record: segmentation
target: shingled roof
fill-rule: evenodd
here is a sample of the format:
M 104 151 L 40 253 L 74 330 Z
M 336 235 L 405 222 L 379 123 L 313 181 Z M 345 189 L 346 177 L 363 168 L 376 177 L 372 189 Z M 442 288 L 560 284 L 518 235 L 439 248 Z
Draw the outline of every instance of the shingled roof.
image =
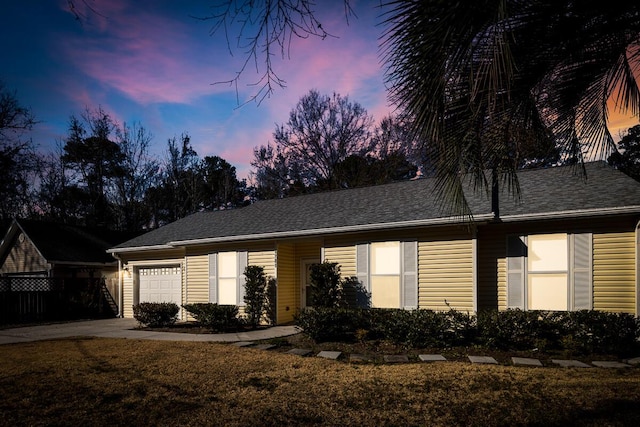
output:
M 468 218 L 445 215 L 434 199 L 436 179 L 419 179 L 376 186 L 334 191 L 274 200 L 260 201 L 246 207 L 230 210 L 196 213 L 114 247 L 109 251 L 114 253 L 135 250 L 172 247 L 192 244 L 317 235 L 343 232 L 445 224 L 467 222 Z M 519 171 L 518 178 L 522 196 L 518 201 L 503 188 L 500 204 L 501 221 L 510 221 L 554 217 L 574 217 L 619 212 L 640 212 L 640 184 L 632 179 L 602 162 L 586 163 L 586 176 L 579 174 L 576 167 L 563 167 Z M 479 194 L 468 189 L 466 195 L 475 222 L 494 220 L 490 198 L 486 193 Z
M 8 249 L 12 239 L 21 231 L 27 236 L 46 260 L 51 263 L 82 264 L 92 264 L 96 263 L 103 264 L 115 262 L 113 257 L 106 252 L 110 248 L 132 237 L 132 233 L 124 233 L 69 225 L 43 221 L 19 219 L 13 222 L 0 244 L 3 250 Z

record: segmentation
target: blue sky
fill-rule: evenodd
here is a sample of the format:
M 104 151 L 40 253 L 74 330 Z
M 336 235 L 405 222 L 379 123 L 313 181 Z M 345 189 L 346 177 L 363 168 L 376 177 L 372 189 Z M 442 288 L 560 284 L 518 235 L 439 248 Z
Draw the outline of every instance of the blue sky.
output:
M 74 2 L 86 16 L 81 23 L 68 11 L 67 0 L 23 0 L 3 2 L 0 17 L 0 35 L 4 48 L 0 78 L 8 89 L 15 90 L 20 103 L 31 108 L 39 122 L 31 135 L 41 151 L 53 151 L 57 143 L 66 136 L 70 115 L 78 116 L 87 108 L 103 107 L 118 123 L 139 122 L 153 134 L 153 153 L 163 156 L 168 139 L 187 131 L 192 137 L 192 144 L 200 156 L 219 155 L 237 167 L 239 176 L 244 178 L 250 169 L 253 148 L 269 142 L 275 125 L 286 122 L 290 111 L 301 97 L 313 88 L 325 94 L 338 93 L 360 103 L 378 120 L 391 111 L 387 102 L 378 45 L 382 28 L 378 26 L 380 10 L 374 7 L 375 2 L 352 2 L 357 18 L 351 17 L 347 26 L 342 0 L 323 1 L 319 14 L 324 28 L 337 37 L 322 39 L 293 40 L 290 60 L 275 59 L 279 76 L 286 81 L 286 88 L 280 89 L 259 105 L 251 103 L 238 108 L 238 100 L 242 103 L 256 93 L 253 84 L 258 76 L 252 68 L 243 74 L 237 95 L 234 87 L 215 83 L 233 78 L 245 57 L 240 50 L 231 57 L 224 34 L 210 35 L 211 22 L 197 20 L 192 16 L 206 16 L 215 0 L 86 0 L 98 13 L 82 10 L 85 6 L 81 0 Z
M 253 84 L 259 76 L 250 68 L 241 77 L 238 95 L 233 87 L 213 83 L 232 79 L 241 66 L 244 56 L 240 50 L 231 57 L 224 34 L 210 35 L 211 22 L 196 20 L 192 16 L 206 16 L 217 0 L 74 0 L 85 18 L 79 23 L 69 11 L 67 0 L 3 1 L 0 16 L 0 38 L 3 42 L 3 64 L 0 70 L 0 78 L 10 90 L 15 90 L 21 103 L 31 108 L 39 122 L 31 136 L 41 151 L 52 151 L 65 136 L 70 115 L 80 115 L 87 108 L 103 107 L 118 123 L 139 122 L 153 134 L 153 153 L 159 156 L 165 154 L 167 139 L 188 132 L 192 137 L 192 144 L 200 156 L 219 155 L 237 167 L 239 177 L 247 177 L 254 147 L 270 142 L 275 125 L 285 123 L 292 108 L 312 88 L 324 94 L 338 93 L 360 103 L 378 120 L 393 111 L 387 101 L 379 50 L 380 12 L 375 1 L 351 0 L 357 18 L 351 17 L 347 26 L 342 0 L 323 0 L 318 14 L 325 29 L 335 36 L 324 39 L 293 39 L 290 59 L 275 58 L 276 68 L 287 87 L 279 90 L 259 105 L 251 103 L 238 108 L 238 100 L 242 103 L 256 93 Z M 639 120 L 611 111 L 609 127 L 615 138 Z M 85 10 L 85 3 L 91 5 L 98 13 Z

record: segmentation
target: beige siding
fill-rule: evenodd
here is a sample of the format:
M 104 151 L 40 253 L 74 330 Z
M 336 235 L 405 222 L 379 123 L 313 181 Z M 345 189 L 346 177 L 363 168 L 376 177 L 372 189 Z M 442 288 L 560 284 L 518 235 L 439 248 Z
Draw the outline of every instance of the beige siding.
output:
M 461 311 L 474 312 L 474 274 L 473 241 L 469 239 L 459 239 L 457 240 L 447 240 L 419 241 L 418 246 L 419 307 L 429 309 L 442 311 L 451 308 Z
M 295 263 L 295 246 L 291 243 L 278 244 L 277 253 L 277 322 L 279 324 L 292 322 L 297 307 L 299 307 L 299 292 L 296 292 L 296 277 L 298 270 Z
M 329 262 L 335 262 L 339 264 L 341 268 L 341 273 L 342 277 L 356 276 L 356 247 L 354 243 L 350 245 L 343 244 L 338 246 L 325 247 L 324 252 L 325 260 Z
M 326 239 L 324 253 L 327 261 L 340 263 L 343 277 L 356 276 L 356 244 L 380 241 L 418 240 L 418 263 L 419 307 L 437 310 L 448 310 L 445 299 L 453 309 L 467 311 L 474 311 L 474 278 L 473 241 L 470 230 L 456 227 L 444 227 L 431 229 L 387 231 Z
M 196 256 L 189 256 L 186 260 L 186 286 L 184 286 L 186 295 L 184 299 L 185 303 L 189 304 L 194 303 L 204 303 L 209 302 L 209 259 L 208 255 L 200 255 Z
M 267 277 L 276 277 L 275 258 L 275 250 L 268 250 L 266 251 L 253 251 L 248 253 L 248 265 L 260 266 L 264 268 L 264 272 Z
M 478 236 L 478 297 L 479 309 L 496 308 L 502 310 L 506 309 L 506 235 L 521 235 L 564 232 L 569 233 L 593 232 L 593 308 L 598 310 L 635 313 L 636 269 L 635 225 L 638 219 L 630 216 L 612 219 L 590 219 L 531 224 L 526 227 L 520 224 L 501 225 L 481 227 Z
M 477 280 L 478 284 L 478 310 L 506 310 L 506 234 L 502 231 L 496 228 L 485 228 L 478 231 L 478 267 L 477 265 L 478 276 Z
M 133 296 L 134 292 L 134 280 L 132 276 L 128 274 L 124 276 L 123 283 L 123 305 L 122 309 L 123 317 L 128 318 L 133 318 L 133 310 L 134 300 Z
M 133 254 L 129 253 L 123 261 L 126 262 L 126 268 L 128 272 L 124 274 L 123 285 L 123 313 L 124 317 L 133 317 L 133 313 L 132 306 L 137 303 L 139 295 L 137 272 L 138 268 L 145 268 L 169 266 L 180 266 L 182 274 L 182 302 L 185 303 L 186 299 L 186 282 L 185 259 L 184 257 L 168 257 L 171 255 L 179 255 L 181 251 L 164 251 L 162 252 Z
M 22 233 L 19 233 L 3 264 L 0 267 L 0 273 L 42 272 L 46 273 L 48 269 L 48 265 L 46 261 L 40 254 L 29 238 Z
M 594 290 L 593 297 L 594 309 L 606 311 L 635 313 L 636 273 L 636 261 L 635 232 L 620 232 L 618 233 L 601 233 L 593 235 L 593 278 Z

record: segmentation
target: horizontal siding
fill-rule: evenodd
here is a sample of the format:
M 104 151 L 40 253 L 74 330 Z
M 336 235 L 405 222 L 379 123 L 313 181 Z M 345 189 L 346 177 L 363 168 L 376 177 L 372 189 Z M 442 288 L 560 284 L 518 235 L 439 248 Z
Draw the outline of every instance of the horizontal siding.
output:
M 447 310 L 451 308 L 461 311 L 474 311 L 474 274 L 473 243 L 472 239 L 461 239 L 459 240 L 431 240 L 418 242 L 418 278 L 419 286 L 418 295 L 420 308 L 439 310 Z
M 296 275 L 297 269 L 295 265 L 295 249 L 293 244 L 279 244 L 277 251 L 277 319 L 278 324 L 289 323 L 293 321 L 293 317 L 299 304 L 296 298 Z
M 480 230 L 478 236 L 478 310 L 506 310 L 506 235 L 494 229 L 490 231 L 486 228 Z
M 122 309 L 123 317 L 128 318 L 133 318 L 133 314 L 134 296 L 134 281 L 133 277 L 129 277 L 128 278 L 126 274 L 123 280 L 123 305 Z
M 258 266 L 263 267 L 265 275 L 268 277 L 276 277 L 275 258 L 275 250 L 268 250 L 266 251 L 252 251 L 248 253 L 248 265 Z
M 341 277 L 350 277 L 356 275 L 356 249 L 355 244 L 352 245 L 325 247 L 324 251 L 325 261 L 338 263 L 341 269 Z
M 4 262 L 0 267 L 0 273 L 7 274 L 29 272 L 46 272 L 48 269 L 47 261 L 42 257 L 30 239 L 22 233 L 19 233 Z M 22 242 L 19 240 L 22 236 Z
M 624 312 L 635 313 L 636 273 L 636 263 L 635 232 L 620 232 L 618 233 L 601 233 L 593 235 L 593 278 L 594 290 L 593 297 L 594 309 L 613 312 Z
M 209 259 L 208 255 L 199 255 L 197 256 L 189 256 L 186 260 L 186 296 L 185 300 L 187 304 L 196 303 L 204 303 L 209 302 Z

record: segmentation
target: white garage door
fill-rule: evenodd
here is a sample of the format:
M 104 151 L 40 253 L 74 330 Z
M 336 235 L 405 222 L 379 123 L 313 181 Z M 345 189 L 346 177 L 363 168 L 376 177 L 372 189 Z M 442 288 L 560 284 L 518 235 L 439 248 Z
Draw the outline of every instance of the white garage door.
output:
M 158 268 L 143 268 L 139 269 L 139 288 L 140 292 L 139 297 L 139 302 L 173 302 L 181 306 L 181 271 L 180 267 L 160 267 Z

